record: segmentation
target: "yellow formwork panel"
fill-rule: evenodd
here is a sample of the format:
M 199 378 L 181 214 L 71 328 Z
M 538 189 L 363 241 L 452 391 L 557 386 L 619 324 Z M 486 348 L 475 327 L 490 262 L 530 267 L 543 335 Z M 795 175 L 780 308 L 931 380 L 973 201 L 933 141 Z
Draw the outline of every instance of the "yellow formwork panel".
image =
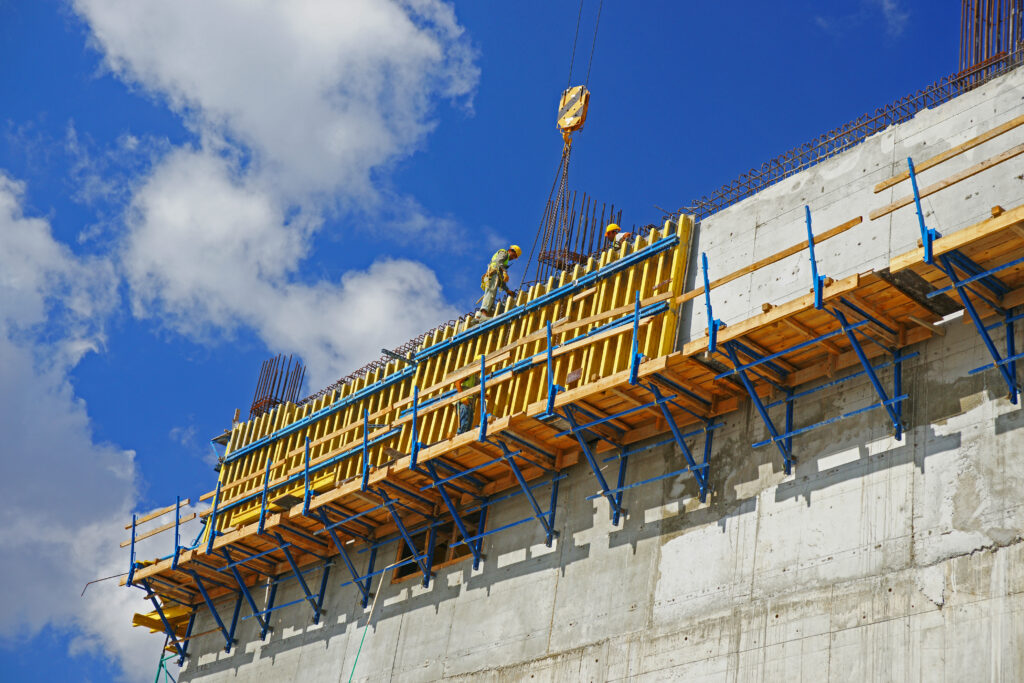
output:
M 684 216 L 678 224 L 668 223 L 606 251 L 544 283 L 537 284 L 498 305 L 498 316 L 648 247 L 674 233 L 679 236 L 678 244 L 623 269 L 587 289 L 559 299 L 421 360 L 410 375 L 329 414 L 226 463 L 221 469 L 219 506 L 232 506 L 216 518 L 219 533 L 257 519 L 269 460 L 271 486 L 303 471 L 306 439 L 310 441 L 311 464 L 354 450 L 353 456 L 311 474 L 311 489 L 320 493 L 361 474 L 364 411 L 371 424 L 388 426 L 369 428 L 369 441 L 398 426 L 402 430 L 394 437 L 367 450 L 370 463 L 375 468 L 411 450 L 410 417 L 402 413 L 411 406 L 413 387 L 419 387 L 420 404 L 453 392 L 457 373 L 467 374 L 487 356 L 487 375 L 547 350 L 546 325 L 560 326 L 552 341 L 557 346 L 630 313 L 638 292 L 643 302 L 660 295 L 670 303 L 668 312 L 644 319 L 638 334 L 638 350 L 650 359 L 673 352 L 679 318 L 672 302 L 683 290 L 693 221 Z M 595 343 L 566 348 L 553 357 L 554 383 L 572 389 L 629 368 L 632 326 L 624 326 Z M 228 445 L 229 455 L 405 369 L 395 361 L 301 407 L 288 402 L 257 418 L 234 426 Z M 497 419 L 518 413 L 547 396 L 547 363 L 537 363 L 528 370 L 487 381 L 487 412 Z M 428 445 L 454 436 L 457 428 L 457 412 L 449 405 L 433 410 L 428 405 L 419 411 L 419 442 Z M 417 356 L 467 330 L 467 320 L 428 335 L 417 352 Z M 294 485 L 275 489 L 267 501 L 304 495 L 302 477 Z M 244 504 L 232 505 L 248 497 Z

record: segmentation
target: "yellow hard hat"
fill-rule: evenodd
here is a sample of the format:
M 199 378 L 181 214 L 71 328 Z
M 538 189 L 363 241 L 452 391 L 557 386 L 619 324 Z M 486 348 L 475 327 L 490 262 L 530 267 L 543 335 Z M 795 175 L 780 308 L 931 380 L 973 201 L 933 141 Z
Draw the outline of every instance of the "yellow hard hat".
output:
M 522 250 L 520 246 L 514 244 L 510 246 L 509 251 L 513 254 L 515 259 L 521 256 Z
M 605 232 L 606 236 L 614 232 L 618 232 L 620 228 L 616 223 L 610 223 L 606 228 Z

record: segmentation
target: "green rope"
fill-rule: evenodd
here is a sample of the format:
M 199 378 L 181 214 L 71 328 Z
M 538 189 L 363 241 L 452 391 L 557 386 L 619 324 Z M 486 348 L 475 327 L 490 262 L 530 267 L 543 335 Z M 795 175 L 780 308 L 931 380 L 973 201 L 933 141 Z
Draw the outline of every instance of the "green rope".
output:
M 371 622 L 377 600 L 380 594 L 384 578 L 388 571 L 392 569 L 400 563 L 395 563 L 385 568 L 381 575 L 371 608 L 365 627 L 364 625 L 362 636 L 348 681 L 348 683 L 352 683 L 354 674 L 363 645 L 367 631 Z

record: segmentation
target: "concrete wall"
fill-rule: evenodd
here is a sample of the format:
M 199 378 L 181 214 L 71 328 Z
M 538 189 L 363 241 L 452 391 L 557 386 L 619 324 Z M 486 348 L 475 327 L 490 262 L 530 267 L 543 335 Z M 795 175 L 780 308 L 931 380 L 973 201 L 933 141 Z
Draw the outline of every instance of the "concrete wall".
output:
M 556 517 L 561 536 L 549 550 L 536 523 L 517 527 L 485 540 L 486 562 L 474 573 L 468 561 L 440 570 L 429 589 L 416 582 L 385 583 L 355 671 L 357 680 L 472 680 L 925 681 L 1024 681 L 1024 430 L 1024 412 L 1007 401 L 997 373 L 966 374 L 988 358 L 973 328 L 956 319 L 946 323 L 947 333 L 915 348 L 921 355 L 905 364 L 908 434 L 896 443 L 877 410 L 794 439 L 799 460 L 793 476 L 784 476 L 777 451 L 749 446 L 766 435 L 761 422 L 749 406 L 728 416 L 715 438 L 709 503 L 700 506 L 690 478 L 670 478 L 626 493 L 628 516 L 619 529 L 611 526 L 607 501 L 584 499 L 597 489 L 591 473 L 578 465 L 563 483 Z M 694 250 L 709 253 L 712 279 L 805 238 L 802 206 L 810 203 L 818 233 L 908 193 L 905 185 L 875 196 L 870 187 L 901 169 L 908 153 L 921 160 L 1024 112 L 1024 70 L 1019 70 L 800 174 L 704 221 Z M 353 587 L 328 592 L 325 618 L 313 627 L 308 606 L 298 605 L 273 613 L 274 632 L 261 644 L 252 619 L 240 623 L 238 647 L 226 654 L 219 634 L 197 638 L 180 679 L 205 682 L 239 680 L 314 682 L 348 680 L 367 620 Z M 928 223 L 946 234 L 986 217 L 991 206 L 1024 204 L 1024 158 L 1014 159 L 925 200 Z M 819 250 L 820 272 L 837 278 L 886 264 L 890 257 L 914 247 L 918 234 L 914 209 L 910 206 L 828 241 Z M 716 315 L 729 323 L 759 312 L 761 303 L 789 299 L 810 289 L 809 263 L 804 253 L 714 291 Z M 872 402 L 868 383 L 852 381 L 796 405 L 798 427 Z M 921 175 L 924 186 L 1024 141 L 1021 128 Z M 638 457 L 629 475 L 635 481 L 682 465 L 678 449 L 658 448 Z M 529 514 L 523 500 L 497 505 L 488 521 L 491 528 Z M 706 326 L 699 301 L 680 337 L 698 336 Z M 278 604 L 300 597 L 291 583 L 277 595 Z M 212 627 L 208 615 L 196 622 L 197 633 Z M 389 563 L 396 550 L 388 548 L 379 557 Z

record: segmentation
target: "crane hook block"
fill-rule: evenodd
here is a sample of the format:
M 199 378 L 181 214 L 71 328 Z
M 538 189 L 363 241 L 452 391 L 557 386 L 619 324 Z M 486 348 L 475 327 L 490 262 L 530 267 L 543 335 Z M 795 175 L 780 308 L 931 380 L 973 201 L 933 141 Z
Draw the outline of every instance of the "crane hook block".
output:
M 584 85 L 578 85 L 567 89 L 562 93 L 559 104 L 557 126 L 564 134 L 573 132 L 582 128 L 585 122 L 589 103 L 590 93 Z

